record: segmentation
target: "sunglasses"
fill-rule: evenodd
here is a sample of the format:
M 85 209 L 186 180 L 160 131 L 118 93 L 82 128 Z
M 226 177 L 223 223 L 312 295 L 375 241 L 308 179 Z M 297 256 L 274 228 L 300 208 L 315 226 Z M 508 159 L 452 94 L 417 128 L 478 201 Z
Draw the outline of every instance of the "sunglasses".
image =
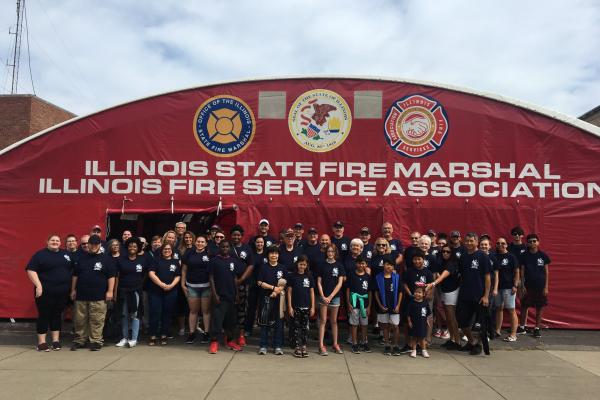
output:
M 379 243 L 375 245 L 378 247 L 385 247 L 388 245 L 384 243 Z
M 536 239 L 532 239 L 527 241 L 529 242 L 527 243 L 535 243 L 539 241 Z

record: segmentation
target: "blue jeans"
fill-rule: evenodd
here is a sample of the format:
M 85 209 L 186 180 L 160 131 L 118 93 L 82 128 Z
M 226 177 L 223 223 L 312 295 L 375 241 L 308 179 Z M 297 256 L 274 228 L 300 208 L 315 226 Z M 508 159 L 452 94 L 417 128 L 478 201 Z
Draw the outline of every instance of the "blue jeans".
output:
M 122 338 L 127 339 L 129 334 L 129 322 L 131 318 L 131 328 L 132 332 L 131 336 L 131 340 L 137 341 L 139 333 L 140 321 L 138 315 L 137 310 L 130 313 L 128 309 L 128 302 L 123 298 L 122 305 Z M 136 300 L 137 305 L 141 300 L 138 293 L 134 293 Z
M 161 293 L 151 290 L 148 292 L 149 308 L 149 332 L 150 336 L 169 336 L 174 308 L 178 297 L 178 293 L 176 289 L 170 291 Z
M 281 348 L 283 339 L 283 325 L 281 319 L 277 318 L 273 327 L 261 326 L 260 335 L 260 348 L 268 348 L 269 337 L 272 330 L 272 343 L 274 348 Z

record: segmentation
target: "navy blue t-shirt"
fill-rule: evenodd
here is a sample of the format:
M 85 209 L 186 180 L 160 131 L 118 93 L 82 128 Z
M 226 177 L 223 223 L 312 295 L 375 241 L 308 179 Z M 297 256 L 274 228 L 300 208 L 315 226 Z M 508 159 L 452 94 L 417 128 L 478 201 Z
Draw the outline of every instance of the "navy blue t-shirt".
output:
M 285 244 L 280 245 L 280 250 L 278 262 L 282 264 L 287 268 L 288 272 L 293 272 L 295 269 L 295 263 L 299 256 L 303 254 L 301 248 L 295 247 L 290 251 L 288 251 Z
M 391 256 L 387 254 L 380 254 L 376 252 L 372 256 L 370 264 L 371 270 L 371 275 L 374 277 L 378 275 L 379 273 L 383 272 L 384 263 L 383 260 L 386 256 Z
M 344 259 L 347 253 L 349 252 L 350 248 L 350 239 L 345 236 L 340 237 L 342 238 L 337 238 L 334 236 L 332 236 L 331 239 L 332 244 L 336 246 L 338 250 L 338 254 L 340 259 Z
M 369 293 L 371 286 L 371 279 L 370 275 L 365 272 L 361 275 L 360 275 L 354 270 L 347 275 L 347 286 L 350 290 L 351 293 L 356 293 L 360 295 L 364 295 Z
M 283 265 L 278 263 L 276 266 L 273 266 L 268 263 L 263 265 L 256 281 L 258 281 L 277 287 L 279 279 L 284 279 L 288 280 L 288 276 L 287 269 Z M 263 294 L 269 296 L 272 292 L 272 290 L 267 289 L 263 289 Z
M 415 268 L 411 268 L 406 270 L 403 275 L 402 280 L 408 287 L 412 295 L 413 294 L 417 282 L 428 284 L 433 282 L 433 276 L 432 271 L 424 267 L 420 269 Z
M 461 246 L 455 248 L 451 247 L 451 249 L 453 253 L 457 259 L 460 259 L 463 254 L 467 253 L 467 249 L 463 245 L 459 245 Z
M 396 259 L 399 255 L 404 253 L 404 248 L 401 242 L 397 239 L 389 239 L 388 242 L 390 246 L 392 258 Z
M 524 274 L 523 278 L 524 284 L 527 289 L 536 289 L 540 290 L 545 288 L 546 280 L 545 265 L 549 265 L 551 262 L 550 258 L 543 252 L 538 250 L 535 254 L 528 251 L 522 254 L 518 263 L 524 267 Z
M 452 292 L 458 289 L 460 285 L 459 271 L 457 263 L 441 260 L 441 266 L 440 273 L 448 271 L 450 275 L 448 276 L 441 282 L 440 287 L 442 292 L 447 293 Z
M 137 256 L 132 260 L 127 256 L 123 256 L 118 259 L 116 264 L 119 275 L 119 288 L 138 290 L 142 289 L 142 287 L 144 276 L 148 268 L 147 259 L 145 256 Z
M 232 257 L 224 257 L 218 255 L 211 259 L 209 265 L 209 274 L 212 275 L 214 283 L 214 289 L 221 301 L 235 302 L 236 290 L 235 279 L 237 274 L 236 271 L 240 269 L 241 263 L 239 259 Z
M 412 260 L 414 255 L 419 248 L 416 246 L 410 246 L 405 249 L 404 254 L 404 260 L 406 268 L 407 269 L 415 268 L 414 267 L 413 260 Z
M 371 261 L 374 254 L 375 253 L 373 244 L 371 243 L 366 243 L 368 244 L 364 244 L 362 255 L 362 256 L 366 258 L 369 263 Z
M 43 292 L 50 294 L 65 294 L 69 293 L 70 289 L 73 264 L 73 254 L 63 250 L 59 250 L 55 252 L 45 248 L 35 253 L 25 269 L 37 272 L 40 281 L 42 285 Z
M 461 256 L 459 263 L 459 270 L 461 278 L 461 282 L 459 296 L 460 299 L 468 301 L 479 301 L 485 292 L 485 275 L 491 273 L 491 263 L 489 258 L 486 254 L 479 250 L 478 250 L 471 254 L 466 251 Z
M 326 261 L 320 264 L 319 271 L 319 276 L 321 279 L 321 284 L 324 296 L 327 297 L 331 295 L 338 283 L 340 278 L 341 277 L 345 276 L 345 269 L 342 264 L 338 262 L 330 263 Z M 334 297 L 338 298 L 341 294 L 341 288 Z
M 174 281 L 176 277 L 181 275 L 181 269 L 179 261 L 172 258 L 168 260 L 162 257 L 158 257 L 154 262 L 148 269 L 149 272 L 154 271 L 159 280 L 165 284 L 170 285 Z M 157 293 L 162 293 L 165 291 L 151 281 L 150 289 Z
M 517 259 L 518 260 L 521 255 L 527 251 L 527 247 L 525 243 L 519 244 L 509 243 L 507 248 L 508 252 L 509 252 L 514 255 Z
M 241 243 L 239 246 L 235 246 L 232 242 L 230 249 L 230 256 L 240 259 L 246 266 L 254 265 L 253 256 L 254 252 L 249 245 Z
M 325 261 L 324 253 L 321 252 L 319 244 L 311 245 L 307 243 L 307 244 L 302 247 L 302 254 L 307 256 L 309 260 L 309 266 L 315 277 L 318 275 L 318 268 L 321 262 Z
M 425 254 L 424 263 L 424 267 L 428 269 L 433 273 L 436 273 L 440 272 L 440 267 L 439 262 L 436 256 L 430 253 L 426 255 Z
M 209 283 L 209 269 L 210 257 L 207 248 L 200 252 L 195 248 L 189 250 L 183 258 L 183 262 L 187 267 L 186 278 L 186 282 L 193 285 L 204 284 Z
M 496 252 L 496 265 L 499 272 L 499 276 L 498 289 L 511 289 L 514 285 L 515 272 L 518 267 L 518 262 L 515 256 L 509 252 L 502 254 Z
M 255 282 L 264 264 L 268 263 L 267 253 L 263 251 L 263 252 L 259 254 L 257 253 L 253 253 L 254 269 L 253 267 L 252 276 Z
M 266 249 L 270 246 L 276 244 L 277 244 L 277 240 L 271 236 L 267 234 L 266 236 L 262 236 L 258 235 L 251 237 L 248 243 L 249 247 L 255 252 L 256 251 L 255 244 L 256 238 L 261 237 L 264 239 L 264 248 Z
M 289 276 L 289 281 L 288 285 L 292 290 L 292 308 L 309 308 L 311 305 L 310 289 L 314 289 L 315 286 L 313 277 L 309 270 L 303 274 L 295 272 Z
M 77 276 L 76 293 L 76 300 L 83 301 L 100 301 L 105 299 L 108 288 L 108 279 L 116 276 L 116 268 L 111 256 L 104 253 L 82 253 L 74 267 L 74 275 Z

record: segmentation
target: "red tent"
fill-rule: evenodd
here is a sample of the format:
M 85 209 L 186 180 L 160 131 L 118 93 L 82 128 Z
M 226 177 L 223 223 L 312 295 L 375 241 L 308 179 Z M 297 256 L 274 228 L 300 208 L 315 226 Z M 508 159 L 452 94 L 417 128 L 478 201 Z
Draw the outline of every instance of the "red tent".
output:
M 600 219 L 600 189 L 597 168 L 600 157 L 600 129 L 582 121 L 501 97 L 428 83 L 358 78 L 302 78 L 248 81 L 207 86 L 142 99 L 69 121 L 0 151 L 0 317 L 35 317 L 32 289 L 23 268 L 34 251 L 44 246 L 47 234 L 87 233 L 97 222 L 114 234 L 124 227 L 131 227 L 140 234 L 171 225 L 174 219 L 185 218 L 195 228 L 215 222 L 228 226 L 236 222 L 248 228 L 247 238 L 262 217 L 270 219 L 272 233 L 299 221 L 327 233 L 333 221 L 344 220 L 348 236 L 356 236 L 361 226 L 368 226 L 375 238 L 385 220 L 393 223 L 396 236 L 406 241 L 410 230 L 469 231 L 506 236 L 515 224 L 540 235 L 542 248 L 551 256 L 549 306 L 545 315 L 551 327 L 600 329 L 600 315 L 595 309 L 600 267 L 591 254 L 593 227 Z

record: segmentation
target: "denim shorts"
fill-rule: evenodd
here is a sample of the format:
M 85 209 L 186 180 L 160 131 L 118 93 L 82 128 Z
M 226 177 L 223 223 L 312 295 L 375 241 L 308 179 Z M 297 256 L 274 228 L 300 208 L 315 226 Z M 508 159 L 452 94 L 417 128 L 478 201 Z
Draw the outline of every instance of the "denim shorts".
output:
M 211 289 L 210 287 L 202 288 L 197 288 L 189 287 L 188 285 L 188 294 L 189 298 L 207 298 L 211 296 Z
M 339 307 L 340 305 L 340 297 L 338 296 L 339 297 L 334 297 L 329 304 L 326 304 L 321 297 L 320 299 L 319 297 L 319 305 L 323 306 L 334 307 Z
M 495 298 L 495 306 L 500 307 L 504 306 L 504 308 L 509 309 L 515 309 L 515 303 L 516 293 L 514 294 L 512 293 L 512 289 L 500 289 L 497 294 Z

